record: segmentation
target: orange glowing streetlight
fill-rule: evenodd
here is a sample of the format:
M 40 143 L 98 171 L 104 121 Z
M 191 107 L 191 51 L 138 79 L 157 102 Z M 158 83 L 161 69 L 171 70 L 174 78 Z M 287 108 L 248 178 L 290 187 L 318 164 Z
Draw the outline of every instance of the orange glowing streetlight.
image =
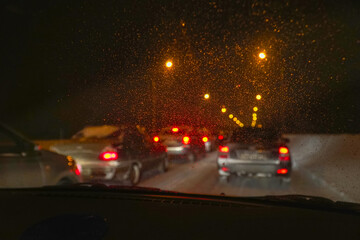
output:
M 256 99 L 258 100 L 262 100 L 260 99 L 262 98 L 260 94 L 258 94 L 257 96 L 256 94 Z
M 260 59 L 265 59 L 266 58 L 266 54 L 264 52 L 260 52 L 258 56 L 259 56 Z
M 167 68 L 171 68 L 173 65 L 172 61 L 168 60 L 165 65 Z
M 204 95 L 204 99 L 209 99 L 210 97 L 211 96 L 207 93 Z

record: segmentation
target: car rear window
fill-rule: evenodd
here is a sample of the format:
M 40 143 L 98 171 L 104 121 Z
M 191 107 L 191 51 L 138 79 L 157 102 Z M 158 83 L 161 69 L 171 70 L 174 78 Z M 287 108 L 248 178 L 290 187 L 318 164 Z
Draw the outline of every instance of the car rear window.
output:
M 231 138 L 232 143 L 233 142 L 253 143 L 256 142 L 269 142 L 278 140 L 281 136 L 281 135 L 278 131 L 270 129 L 246 129 L 240 128 L 235 130 L 234 131 Z

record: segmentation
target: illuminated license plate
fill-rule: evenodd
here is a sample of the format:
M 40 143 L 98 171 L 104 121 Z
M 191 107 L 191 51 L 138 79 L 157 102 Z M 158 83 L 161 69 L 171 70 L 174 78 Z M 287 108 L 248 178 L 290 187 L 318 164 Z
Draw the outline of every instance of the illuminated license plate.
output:
M 249 152 L 237 151 L 237 158 L 243 160 L 265 160 L 269 159 L 267 155 L 268 154 L 263 153 L 253 152 Z

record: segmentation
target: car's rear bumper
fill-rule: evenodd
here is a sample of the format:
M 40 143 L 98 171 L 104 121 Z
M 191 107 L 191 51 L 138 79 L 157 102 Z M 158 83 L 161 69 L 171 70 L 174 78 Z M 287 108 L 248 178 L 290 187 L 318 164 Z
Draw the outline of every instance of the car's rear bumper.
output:
M 291 171 L 291 165 L 290 161 L 285 162 L 278 160 L 236 160 L 225 158 L 218 158 L 217 163 L 218 161 L 218 171 L 220 175 L 224 176 L 237 175 L 258 176 L 262 175 L 267 176 L 289 176 Z M 287 169 L 287 174 L 279 174 L 278 171 L 280 169 Z
M 123 164 L 119 164 L 116 166 L 112 166 L 92 165 L 88 165 L 84 167 L 83 167 L 81 175 L 83 179 L 83 181 L 101 181 L 112 180 L 115 178 L 115 174 L 118 180 L 122 180 L 120 179 L 126 180 L 128 175 L 129 167 L 130 165 L 126 162 L 121 163 Z
M 184 156 L 188 154 L 190 150 L 188 147 L 184 146 L 168 146 L 167 149 L 167 153 L 169 157 L 174 156 Z

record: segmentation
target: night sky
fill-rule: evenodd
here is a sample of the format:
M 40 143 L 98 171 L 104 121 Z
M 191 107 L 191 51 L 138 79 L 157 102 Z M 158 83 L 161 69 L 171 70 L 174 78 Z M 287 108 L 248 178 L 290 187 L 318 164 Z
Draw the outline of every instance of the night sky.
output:
M 68 137 L 86 125 L 135 123 L 150 127 L 154 117 L 160 127 L 169 124 L 180 124 L 203 125 L 213 129 L 235 125 L 219 110 L 223 104 L 246 124 L 250 124 L 253 105 L 259 107 L 259 122 L 268 127 L 277 127 L 287 132 L 314 133 L 359 133 L 360 128 L 360 9 L 358 1 L 209 1 L 34 1 L 15 1 L 1 2 L 1 56 L 0 121 L 4 122 L 32 138 L 49 138 Z M 170 58 L 174 64 L 173 69 L 166 69 L 164 64 Z M 257 54 L 264 50 L 268 57 L 261 61 Z M 202 97 L 205 92 L 211 93 L 210 101 L 205 101 Z M 256 103 L 255 96 L 259 92 L 264 98 Z

